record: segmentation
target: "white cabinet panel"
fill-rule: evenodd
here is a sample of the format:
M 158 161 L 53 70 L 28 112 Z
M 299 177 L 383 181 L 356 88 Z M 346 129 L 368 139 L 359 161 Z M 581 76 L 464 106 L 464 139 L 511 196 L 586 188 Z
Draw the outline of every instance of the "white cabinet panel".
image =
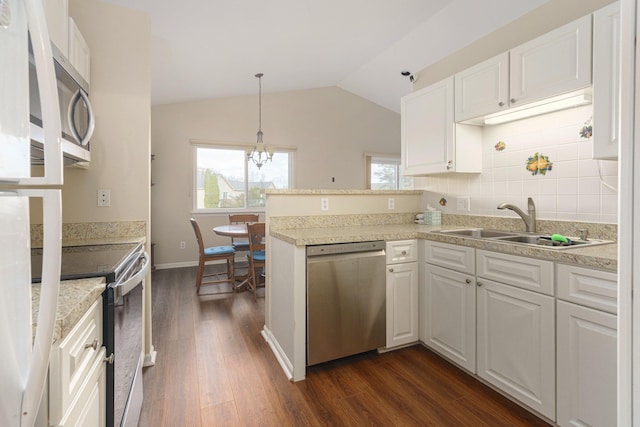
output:
M 90 50 L 88 45 L 77 26 L 72 18 L 69 18 L 69 52 L 68 59 L 71 64 L 88 83 L 90 83 Z
M 617 295 L 618 287 L 616 273 L 608 272 L 570 265 L 558 264 L 556 282 L 558 298 L 585 306 L 615 314 L 617 313 Z
M 618 127 L 620 114 L 619 107 L 619 96 L 620 82 L 619 78 L 620 62 L 620 2 L 615 2 L 610 5 L 596 11 L 593 15 L 593 133 L 593 157 L 597 159 L 607 159 L 614 160 L 618 158 L 618 148 L 619 138 Z
M 52 348 L 50 362 L 49 376 L 50 390 L 50 422 L 58 424 L 81 392 L 81 388 L 95 360 L 102 348 L 102 299 L 100 298 L 90 308 L 66 337 Z M 99 360 L 102 364 L 103 356 Z
M 535 101 L 584 88 L 591 85 L 591 15 L 584 17 L 510 50 L 510 98 L 511 107 L 516 107 Z
M 555 389 L 554 298 L 483 279 L 478 279 L 477 300 L 477 373 L 482 378 L 550 419 L 555 419 Z
M 486 251 L 482 250 L 476 252 L 477 262 L 477 276 L 494 280 L 511 285 L 547 294 L 548 295 L 553 295 L 553 275 L 554 267 L 553 262 L 526 257 Z
M 476 331 L 476 298 L 475 281 L 473 276 L 427 264 L 425 272 L 424 319 L 424 336 L 423 340 L 426 345 L 455 363 L 470 371 L 475 373 Z
M 418 267 L 416 262 L 411 263 L 397 264 L 387 266 L 386 280 L 387 280 L 387 298 L 386 307 L 387 311 L 386 334 L 386 347 L 390 348 L 415 342 L 419 340 L 419 336 L 418 311 L 419 307 L 418 292 Z
M 104 427 L 106 424 L 106 369 L 104 360 L 106 353 L 104 346 L 99 353 L 100 357 L 96 357 L 93 362 L 90 370 L 82 385 L 81 391 L 73 402 L 67 413 L 58 426 L 71 427 Z
M 557 421 L 560 426 L 616 426 L 617 382 L 616 374 L 617 364 L 617 337 L 616 316 L 565 302 L 557 301 L 557 381 L 558 401 L 557 406 L 558 416 Z
M 413 239 L 414 240 L 391 241 L 386 243 L 386 265 L 393 264 L 404 263 L 417 261 L 417 240 Z
M 431 241 L 427 241 L 425 247 L 425 258 L 426 262 L 468 274 L 475 275 L 475 249 L 470 247 L 461 246 L 453 244 Z
M 455 75 L 455 121 L 459 122 L 500 111 L 509 108 L 509 53 L 507 52 L 482 62 Z
M 401 162 L 404 175 L 424 175 L 451 172 L 482 172 L 481 128 L 475 126 L 454 124 L 454 80 L 453 76 L 401 98 Z

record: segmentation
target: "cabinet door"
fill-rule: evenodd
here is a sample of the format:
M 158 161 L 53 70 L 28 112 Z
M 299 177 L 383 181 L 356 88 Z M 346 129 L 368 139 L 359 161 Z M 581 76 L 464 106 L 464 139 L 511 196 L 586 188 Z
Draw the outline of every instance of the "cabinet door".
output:
M 620 66 L 620 5 L 618 1 L 595 12 L 593 24 L 593 126 L 593 158 L 598 159 L 618 159 L 618 143 L 619 139 L 618 128 L 619 117 L 618 94 L 620 86 L 619 74 Z
M 551 297 L 479 278 L 477 292 L 477 372 L 479 376 L 541 414 L 551 419 L 555 419 L 555 386 L 554 299 Z
M 427 263 L 425 273 L 425 291 L 423 304 L 424 312 L 422 313 L 424 334 L 423 341 L 426 345 L 455 363 L 470 371 L 475 373 L 476 329 L 476 290 L 473 276 L 464 274 L 432 265 Z
M 387 311 L 386 334 L 386 344 L 387 348 L 394 347 L 418 341 L 418 267 L 416 262 L 400 264 L 387 266 L 386 280 L 387 282 L 387 300 L 386 305 Z
M 68 0 L 43 0 L 43 4 L 50 38 L 52 42 L 60 51 L 64 57 L 68 57 L 68 40 L 69 36 L 68 31 Z
M 454 113 L 453 108 L 453 76 L 406 96 L 401 99 L 401 144 L 403 175 L 415 175 L 446 172 L 453 164 Z
M 85 427 L 89 426 L 102 427 L 106 426 L 106 368 L 104 360 L 106 353 L 104 346 L 98 356 L 94 359 L 91 369 L 82 385 L 80 392 L 58 426 L 71 427 Z
M 616 374 L 617 364 L 617 337 L 616 316 L 566 302 L 557 301 L 557 364 L 558 416 L 557 421 L 560 426 L 617 426 L 616 410 L 617 382 Z
M 527 103 L 588 87 L 591 83 L 591 15 L 584 17 L 512 49 L 510 53 L 510 101 L 511 107 L 518 107 Z
M 72 18 L 69 18 L 69 52 L 68 59 L 71 64 L 88 83 L 90 83 L 90 49 L 82 34 Z
M 506 52 L 467 69 L 455 75 L 455 121 L 459 122 L 507 109 L 509 105 L 509 54 Z

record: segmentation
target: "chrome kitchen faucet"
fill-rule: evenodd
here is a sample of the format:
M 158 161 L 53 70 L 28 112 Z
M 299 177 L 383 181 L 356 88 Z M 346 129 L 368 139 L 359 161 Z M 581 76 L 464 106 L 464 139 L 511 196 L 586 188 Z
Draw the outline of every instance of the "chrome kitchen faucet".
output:
M 507 203 L 502 203 L 497 206 L 497 209 L 508 209 L 512 210 L 516 213 L 522 218 L 525 223 L 526 229 L 527 232 L 536 233 L 536 214 L 535 205 L 532 198 L 530 196 L 528 199 L 528 214 L 525 214 L 521 209 L 514 205 Z

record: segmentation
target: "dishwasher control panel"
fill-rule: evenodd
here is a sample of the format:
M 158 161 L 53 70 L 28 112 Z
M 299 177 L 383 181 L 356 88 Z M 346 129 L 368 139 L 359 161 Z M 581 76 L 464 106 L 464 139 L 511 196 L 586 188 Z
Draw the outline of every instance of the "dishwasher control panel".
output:
M 307 256 L 315 256 L 337 254 L 343 253 L 362 252 L 385 250 L 385 241 L 368 241 L 366 242 L 356 242 L 346 243 L 328 244 L 311 246 L 307 246 Z

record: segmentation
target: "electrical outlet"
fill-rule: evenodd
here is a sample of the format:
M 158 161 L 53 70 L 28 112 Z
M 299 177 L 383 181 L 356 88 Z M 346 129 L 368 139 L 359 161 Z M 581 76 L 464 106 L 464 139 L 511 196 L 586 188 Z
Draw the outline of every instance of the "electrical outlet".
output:
M 461 196 L 457 197 L 457 210 L 460 211 L 469 211 L 470 209 L 470 197 L 468 196 Z
M 186 247 L 186 243 L 185 241 L 181 241 L 179 245 L 180 249 L 185 249 Z
M 329 202 L 328 198 L 321 198 L 320 201 L 321 201 L 321 205 L 320 207 L 322 211 L 328 211 L 329 209 Z
M 97 206 L 100 207 L 106 207 L 110 206 L 110 189 L 99 189 L 97 192 Z
M 388 198 L 388 209 L 390 210 L 394 210 L 395 208 L 395 199 L 393 198 Z

